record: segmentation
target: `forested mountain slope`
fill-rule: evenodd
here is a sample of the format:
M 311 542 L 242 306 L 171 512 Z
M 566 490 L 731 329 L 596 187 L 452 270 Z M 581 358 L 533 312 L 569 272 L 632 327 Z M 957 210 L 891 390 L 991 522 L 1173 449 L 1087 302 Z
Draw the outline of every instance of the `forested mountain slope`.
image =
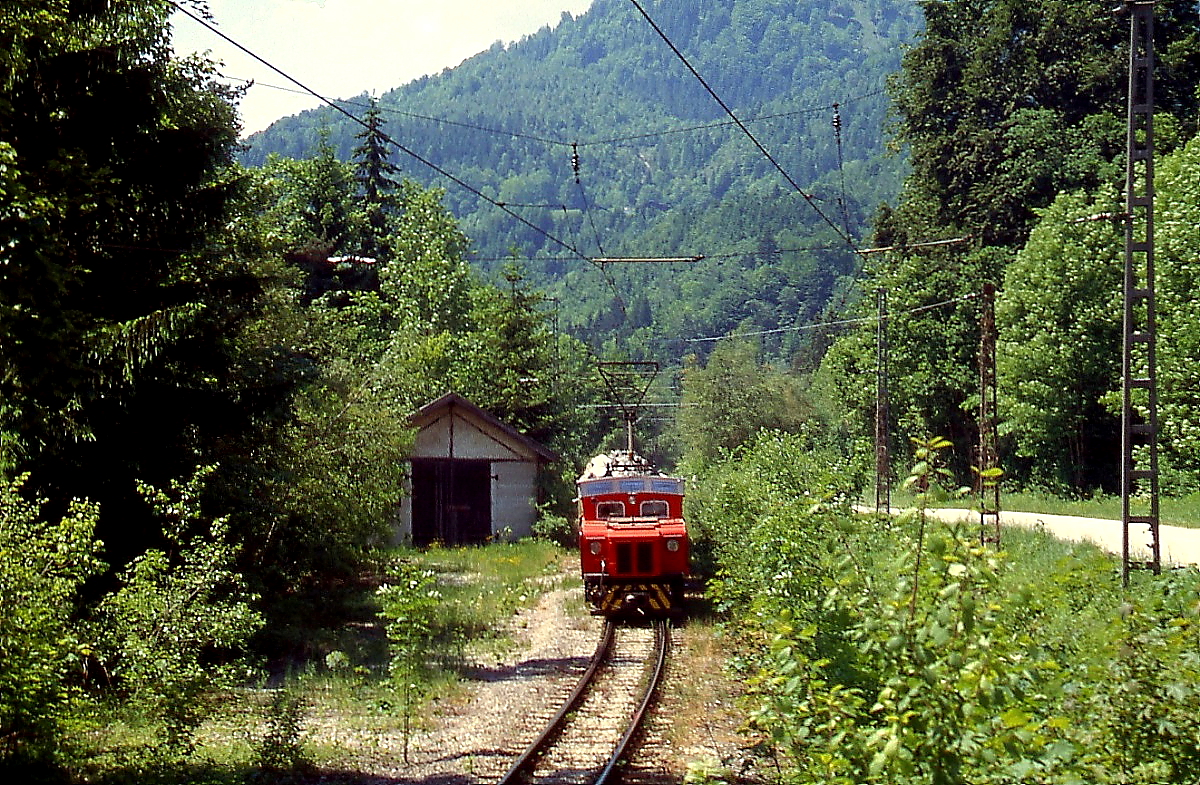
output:
M 801 4 L 782 0 L 653 0 L 640 5 L 805 194 L 799 193 L 727 115 L 629 0 L 597 0 L 591 10 L 506 47 L 499 43 L 456 68 L 393 90 L 379 98 L 389 136 L 483 194 L 483 199 L 401 152 L 395 158 L 408 177 L 447 189 L 446 201 L 473 243 L 478 266 L 491 270 L 511 254 L 526 260 L 528 274 L 558 297 L 562 327 L 637 354 L 677 357 L 695 347 L 682 339 L 737 329 L 773 329 L 809 319 L 824 307 L 840 278 L 854 271 L 855 261 L 840 233 L 859 239 L 879 202 L 893 198 L 903 177 L 903 158 L 885 156 L 886 80 L 921 24 L 917 6 L 893 0 L 821 0 Z M 301 158 L 311 154 L 324 131 L 339 154 L 349 158 L 359 126 L 328 107 L 281 120 L 251 139 L 243 161 L 258 165 L 271 153 Z M 595 268 L 580 257 L 704 254 L 706 261 L 688 266 Z M 365 113 L 365 95 L 345 105 L 354 115 Z M 532 230 L 493 202 L 539 227 Z M 775 344 L 789 354 L 794 344 Z

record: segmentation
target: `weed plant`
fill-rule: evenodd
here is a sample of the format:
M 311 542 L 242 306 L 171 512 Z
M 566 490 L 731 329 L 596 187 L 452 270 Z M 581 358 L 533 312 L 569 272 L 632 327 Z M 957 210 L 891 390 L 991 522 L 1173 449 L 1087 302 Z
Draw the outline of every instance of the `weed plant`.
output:
M 706 488 L 694 509 L 712 538 L 718 571 L 712 595 L 730 615 L 743 647 L 735 664 L 747 675 L 752 723 L 791 783 L 805 784 L 980 785 L 986 783 L 1196 783 L 1200 775 L 1200 574 L 1191 570 L 1159 576 L 1140 574 L 1124 589 L 1115 560 L 1089 545 L 1061 543 L 1035 531 L 1006 532 L 1003 552 L 979 543 L 972 527 L 948 526 L 924 517 L 925 506 L 954 500 L 942 486 L 937 457 L 945 440 L 926 441 L 907 484 L 916 504 L 910 514 L 881 520 L 854 514 L 843 500 L 854 496 L 830 483 L 832 456 L 817 453 L 800 439 L 768 433 L 735 461 L 721 464 L 696 486 Z
M 185 752 L 163 746 L 161 723 L 156 712 L 139 713 L 136 706 L 106 706 L 96 702 L 64 728 L 63 743 L 77 746 L 80 765 L 62 773 L 62 779 L 121 785 L 177 785 L 184 782 L 235 785 L 313 781 L 362 782 L 347 754 L 347 739 L 362 749 L 378 748 L 388 757 L 393 740 L 421 728 L 430 703 L 453 696 L 468 664 L 506 645 L 505 625 L 518 608 L 535 603 L 543 592 L 558 585 L 567 553 L 549 542 L 526 541 L 472 548 L 399 549 L 381 554 L 372 572 L 357 585 L 363 596 L 343 603 L 344 607 L 383 613 L 380 626 L 362 622 L 359 612 L 339 630 L 312 630 L 308 661 L 289 660 L 286 670 L 246 681 L 240 688 L 214 690 L 196 697 L 206 716 Z M 382 582 L 393 586 L 410 575 L 423 576 L 417 587 L 428 601 L 404 606 L 402 612 L 374 589 Z

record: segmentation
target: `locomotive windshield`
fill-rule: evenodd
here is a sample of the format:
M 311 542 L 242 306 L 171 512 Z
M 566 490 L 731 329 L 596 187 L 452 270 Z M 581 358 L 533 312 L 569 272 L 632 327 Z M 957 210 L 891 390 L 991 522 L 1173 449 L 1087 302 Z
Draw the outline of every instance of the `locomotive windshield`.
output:
M 614 517 L 624 517 L 625 511 L 624 503 L 620 501 L 602 501 L 597 504 L 597 510 L 596 514 L 598 519 L 605 520 Z
M 668 516 L 668 505 L 666 501 L 661 500 L 642 501 L 640 508 L 640 514 L 642 517 L 663 518 Z

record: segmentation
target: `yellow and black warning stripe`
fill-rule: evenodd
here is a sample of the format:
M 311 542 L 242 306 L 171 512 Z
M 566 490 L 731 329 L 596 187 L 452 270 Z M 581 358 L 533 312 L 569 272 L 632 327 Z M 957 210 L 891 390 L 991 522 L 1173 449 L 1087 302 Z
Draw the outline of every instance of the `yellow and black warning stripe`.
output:
M 599 611 L 606 614 L 620 612 L 626 608 L 626 598 L 633 593 L 645 601 L 645 610 L 658 613 L 665 613 L 673 609 L 669 587 L 660 583 L 622 583 L 608 586 L 597 606 Z

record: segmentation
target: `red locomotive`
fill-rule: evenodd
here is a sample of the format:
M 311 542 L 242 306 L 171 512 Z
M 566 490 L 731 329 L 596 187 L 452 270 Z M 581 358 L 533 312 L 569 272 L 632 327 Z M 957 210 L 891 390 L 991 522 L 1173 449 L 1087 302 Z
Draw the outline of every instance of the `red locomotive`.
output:
M 577 483 L 579 510 L 579 541 L 585 596 L 595 616 L 660 616 L 681 614 L 684 582 L 689 573 L 689 542 L 683 515 L 684 483 L 681 479 L 664 475 L 631 450 L 594 457 Z

